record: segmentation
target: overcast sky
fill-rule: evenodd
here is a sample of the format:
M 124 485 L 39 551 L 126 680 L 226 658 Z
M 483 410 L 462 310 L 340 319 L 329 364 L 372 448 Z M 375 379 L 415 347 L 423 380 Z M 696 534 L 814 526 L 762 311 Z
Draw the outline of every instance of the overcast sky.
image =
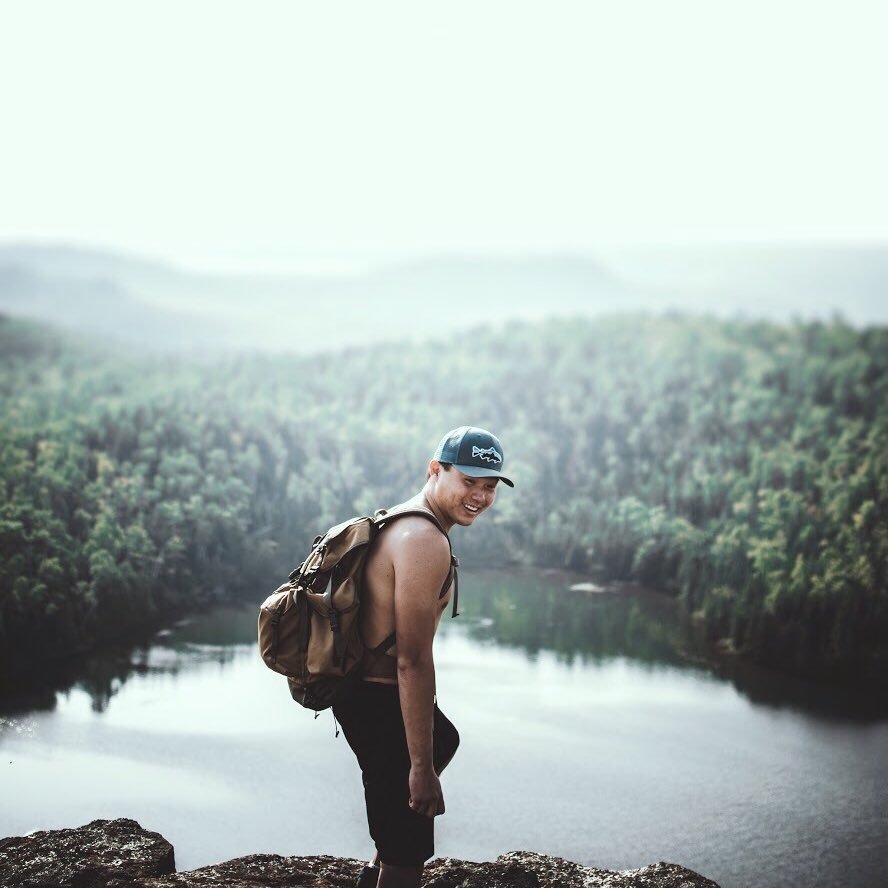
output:
M 885 3 L 840 2 L 545 2 L 241 2 L 8 2 L 0 0 L 0 94 L 3 134 L 0 144 L 0 240 L 40 238 L 117 248 L 203 266 L 435 252 L 592 250 L 603 241 L 720 240 L 888 237 L 888 127 L 885 109 L 888 63 Z

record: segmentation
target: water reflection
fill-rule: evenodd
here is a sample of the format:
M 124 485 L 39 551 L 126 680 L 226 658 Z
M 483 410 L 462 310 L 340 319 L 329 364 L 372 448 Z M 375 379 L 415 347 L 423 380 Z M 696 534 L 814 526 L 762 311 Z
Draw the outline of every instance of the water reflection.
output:
M 500 572 L 473 572 L 466 586 L 470 591 L 459 599 L 470 635 L 476 641 L 523 649 L 532 659 L 542 650 L 553 651 L 561 662 L 601 664 L 618 656 L 649 664 L 663 664 L 683 669 L 704 669 L 729 682 L 754 703 L 792 709 L 828 717 L 865 721 L 888 718 L 888 703 L 882 689 L 874 687 L 830 687 L 783 675 L 720 652 L 705 639 L 700 628 L 676 599 L 633 584 L 610 584 L 602 587 L 580 582 L 571 574 L 555 571 Z
M 706 670 L 730 682 L 753 702 L 796 709 L 827 716 L 870 720 L 888 716 L 888 707 L 881 694 L 868 689 L 830 689 L 775 674 L 734 658 L 722 656 L 702 639 L 697 627 L 674 598 L 636 586 L 617 584 L 602 588 L 577 582 L 580 578 L 559 571 L 463 571 L 461 578 L 461 617 L 451 626 L 449 615 L 441 623 L 444 636 L 458 627 L 475 643 L 521 650 L 533 661 L 541 651 L 552 652 L 562 664 L 601 664 L 618 657 L 648 664 L 665 664 L 679 669 Z M 224 670 L 239 654 L 255 645 L 257 605 L 252 602 L 218 607 L 179 622 L 147 638 L 137 639 L 61 665 L 49 674 L 32 676 L 29 682 L 8 680 L 0 690 L 0 711 L 8 713 L 55 708 L 57 692 L 76 687 L 88 693 L 93 711 L 101 713 L 131 675 L 153 673 L 174 675 L 203 663 L 215 663 Z
M 112 699 L 133 675 L 152 673 L 176 674 L 202 662 L 214 662 L 224 667 L 234 661 L 238 646 L 255 644 L 257 606 L 240 603 L 223 606 L 177 622 L 172 626 L 155 633 L 108 646 L 91 654 L 52 664 L 52 668 L 15 676 L 4 676 L 0 684 L 0 711 L 7 713 L 55 709 L 58 694 L 76 687 L 89 695 L 93 712 L 104 712 Z
M 470 636 L 475 639 L 523 649 L 532 657 L 542 650 L 554 651 L 560 661 L 570 665 L 577 661 L 599 663 L 620 655 L 648 663 L 683 664 L 693 659 L 687 652 L 687 639 L 676 602 L 665 596 L 639 587 L 619 584 L 592 591 L 570 588 L 578 583 L 574 576 L 553 572 L 534 572 L 503 574 L 479 572 L 463 584 L 470 589 L 460 600 Z

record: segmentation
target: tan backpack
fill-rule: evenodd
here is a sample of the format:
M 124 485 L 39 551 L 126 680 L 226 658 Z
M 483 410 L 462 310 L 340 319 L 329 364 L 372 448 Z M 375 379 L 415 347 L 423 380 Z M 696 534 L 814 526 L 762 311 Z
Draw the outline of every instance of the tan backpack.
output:
M 316 538 L 307 559 L 291 572 L 287 581 L 266 599 L 259 610 L 258 635 L 260 653 L 269 668 L 287 677 L 292 698 L 305 707 L 317 711 L 326 709 L 346 696 L 361 677 L 364 664 L 382 655 L 395 644 L 394 632 L 367 654 L 360 632 L 359 611 L 364 584 L 364 567 L 370 544 L 385 526 L 406 515 L 418 515 L 431 521 L 447 536 L 434 514 L 425 508 L 404 503 L 389 510 L 379 510 L 372 516 L 357 517 L 336 526 Z M 458 583 L 456 570 L 458 562 L 451 550 L 451 577 L 454 587 L 452 616 L 457 616 Z

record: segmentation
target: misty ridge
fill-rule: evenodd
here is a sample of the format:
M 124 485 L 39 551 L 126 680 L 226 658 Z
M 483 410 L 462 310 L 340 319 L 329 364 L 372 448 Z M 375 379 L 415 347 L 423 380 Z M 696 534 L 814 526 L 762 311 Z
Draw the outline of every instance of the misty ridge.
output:
M 0 245 L 0 311 L 127 343 L 154 348 L 208 352 L 235 349 L 306 353 L 382 342 L 427 340 L 461 330 L 550 317 L 591 317 L 623 313 L 679 313 L 784 323 L 794 320 L 828 320 L 837 315 L 851 325 L 884 324 L 888 318 L 888 245 L 875 243 L 702 246 L 603 247 L 599 254 L 427 257 L 381 265 L 361 271 L 320 274 L 243 274 L 200 273 L 148 259 L 57 244 L 11 243 Z

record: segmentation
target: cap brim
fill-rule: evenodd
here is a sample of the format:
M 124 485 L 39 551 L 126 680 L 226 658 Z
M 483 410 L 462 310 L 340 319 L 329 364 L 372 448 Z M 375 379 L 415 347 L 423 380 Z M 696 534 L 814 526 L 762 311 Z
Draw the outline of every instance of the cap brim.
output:
M 514 488 L 514 483 L 508 478 L 496 470 L 475 466 L 470 466 L 453 464 L 455 468 L 464 474 L 471 477 L 486 477 L 497 478 L 510 487 Z

